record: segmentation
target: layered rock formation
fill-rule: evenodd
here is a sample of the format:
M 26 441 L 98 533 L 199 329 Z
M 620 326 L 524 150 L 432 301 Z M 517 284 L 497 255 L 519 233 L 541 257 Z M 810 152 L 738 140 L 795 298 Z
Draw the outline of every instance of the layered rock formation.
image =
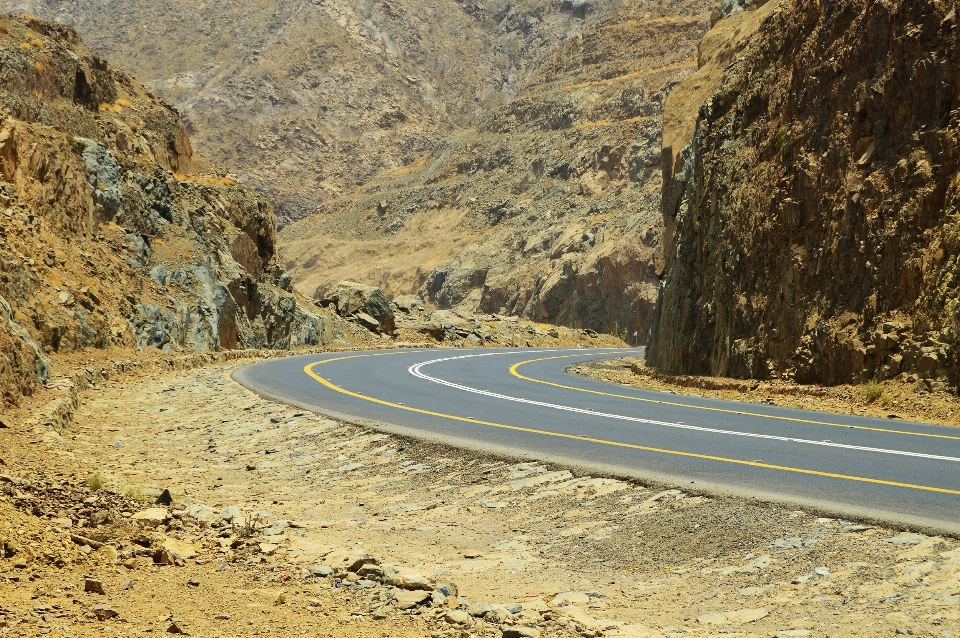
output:
M 664 154 L 674 160 L 664 179 L 664 216 L 668 220 L 663 285 L 647 358 L 665 372 L 746 377 L 784 377 L 803 382 L 831 383 L 903 376 L 929 388 L 960 382 L 960 114 L 955 86 L 960 85 L 960 26 L 953 5 L 936 1 L 800 0 L 790 3 L 772 0 L 721 20 L 708 38 L 704 66 L 668 105 L 675 140 Z M 696 126 L 685 149 L 684 121 Z
M 282 348 L 330 342 L 342 335 L 339 319 L 299 299 L 291 290 L 290 279 L 275 262 L 274 212 L 264 199 L 194 155 L 184 126 L 175 112 L 124 73 L 108 66 L 68 27 L 27 17 L 0 16 L 0 386 L 5 404 L 33 391 L 48 378 L 51 356 L 113 346 L 171 351 L 234 348 Z
M 412 163 L 452 130 L 471 125 L 487 110 L 501 105 L 516 95 L 517 87 L 558 43 L 577 34 L 585 23 L 605 15 L 617 0 L 482 0 L 391 0 L 387 2 L 332 0 L 260 0 L 256 2 L 189 0 L 119 0 L 105 3 L 85 0 L 6 0 L 1 6 L 12 11 L 26 11 L 75 26 L 101 55 L 135 74 L 146 86 L 180 110 L 201 153 L 234 171 L 271 200 L 282 223 L 311 213 L 322 203 L 350 191 L 379 171 Z
M 659 216 L 661 115 L 668 92 L 695 69 L 695 44 L 706 30 L 712 1 L 690 0 L 666 4 L 632 0 L 619 3 L 613 14 L 562 45 L 540 67 L 515 100 L 485 116 L 476 128 L 452 135 L 418 165 L 387 173 L 312 217 L 287 228 L 280 234 L 283 257 L 299 288 L 320 298 L 339 280 L 348 278 L 382 287 L 389 296 L 416 292 L 445 309 L 456 307 L 472 312 L 509 314 L 579 328 L 645 334 L 656 296 L 655 255 L 662 227 Z

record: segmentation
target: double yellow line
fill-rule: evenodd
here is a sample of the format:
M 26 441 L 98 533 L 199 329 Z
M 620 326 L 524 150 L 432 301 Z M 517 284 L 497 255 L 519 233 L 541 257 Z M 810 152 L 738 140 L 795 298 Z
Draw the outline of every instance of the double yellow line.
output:
M 335 384 L 316 373 L 314 369 L 318 366 L 333 362 L 366 357 L 387 356 L 398 353 L 352 355 L 327 359 L 309 364 L 304 367 L 304 372 L 322 385 L 336 392 L 362 400 L 410 412 L 506 430 L 535 434 L 557 438 L 568 439 L 624 448 L 754 467 L 773 470 L 918 490 L 956 495 L 960 495 L 960 490 L 921 485 L 805 469 L 711 455 L 645 446 L 602 439 L 510 425 L 411 407 L 350 391 Z M 563 357 L 553 357 L 529 360 L 516 364 L 510 368 L 511 373 L 522 379 L 573 390 L 582 389 L 536 380 L 519 374 L 516 370 L 523 365 L 537 361 L 589 355 L 567 355 Z M 692 407 L 684 404 L 668 404 L 685 407 Z M 582 390 L 598 394 L 608 394 L 589 390 Z

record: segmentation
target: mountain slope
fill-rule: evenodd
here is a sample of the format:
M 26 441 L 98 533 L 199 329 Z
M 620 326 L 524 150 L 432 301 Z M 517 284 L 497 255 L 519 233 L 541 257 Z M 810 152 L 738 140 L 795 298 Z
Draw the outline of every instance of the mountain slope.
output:
M 379 171 L 410 164 L 456 127 L 472 126 L 487 109 L 502 105 L 516 94 L 517 87 L 558 43 L 577 34 L 585 22 L 605 14 L 617 0 L 558 0 L 546 3 L 529 0 L 490 0 L 483 2 L 401 0 L 349 2 L 345 0 L 266 0 L 255 2 L 192 0 L 117 0 L 109 3 L 84 0 L 4 0 L 1 5 L 11 11 L 26 11 L 75 26 L 100 54 L 134 73 L 150 89 L 179 109 L 200 152 L 230 169 L 272 201 L 281 223 L 312 213 L 317 206 L 358 186 Z
M 771 2 L 718 23 L 729 51 L 708 99 L 701 104 L 676 102 L 683 112 L 673 119 L 696 118 L 691 143 L 679 153 L 664 185 L 664 216 L 669 220 L 664 281 L 648 352 L 649 362 L 667 372 L 748 377 L 787 377 L 798 381 L 831 383 L 900 377 L 918 381 L 922 390 L 960 383 L 960 198 L 960 115 L 956 95 L 960 41 L 956 10 L 951 3 L 915 0 L 860 0 Z M 753 26 L 733 29 L 729 20 Z
M 620 2 L 613 14 L 564 44 L 544 62 L 514 101 L 488 114 L 475 128 L 452 135 L 419 164 L 384 174 L 310 218 L 286 228 L 279 237 L 285 262 L 301 291 L 321 294 L 345 276 L 383 287 L 390 294 L 418 292 L 442 307 L 460 306 L 471 311 L 506 313 L 567 326 L 646 333 L 656 294 L 655 256 L 662 227 L 659 218 L 661 112 L 669 90 L 695 70 L 696 43 L 706 29 L 711 2 L 694 0 L 665 3 L 635 0 Z
M 94 349 L 159 349 L 167 352 L 240 348 L 283 348 L 329 342 L 343 336 L 340 321 L 292 294 L 288 276 L 276 265 L 273 211 L 264 199 L 194 155 L 184 126 L 177 114 L 126 74 L 107 65 L 68 27 L 30 17 L 0 16 L 0 388 L 4 403 L 14 403 L 49 379 L 52 357 L 80 355 Z

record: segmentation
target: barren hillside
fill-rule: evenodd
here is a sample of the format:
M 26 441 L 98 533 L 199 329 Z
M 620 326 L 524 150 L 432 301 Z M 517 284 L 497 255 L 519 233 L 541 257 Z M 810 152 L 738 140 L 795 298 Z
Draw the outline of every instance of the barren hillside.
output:
M 645 335 L 656 296 L 655 254 L 660 241 L 660 180 L 661 112 L 669 91 L 696 69 L 696 44 L 707 27 L 711 1 L 693 0 L 665 3 L 635 0 L 620 3 L 612 15 L 565 43 L 547 59 L 512 102 L 489 113 L 475 128 L 453 134 L 420 163 L 381 175 L 350 196 L 336 201 L 314 216 L 284 230 L 280 237 L 284 260 L 301 292 L 321 294 L 345 275 L 380 286 L 391 294 L 418 292 L 441 306 L 512 314 L 536 320 L 607 331 L 619 328 Z
M 273 210 L 263 198 L 193 154 L 186 130 L 174 111 L 123 72 L 111 68 L 68 27 L 29 17 L 0 16 L 0 387 L 4 403 L 14 403 L 49 380 L 52 356 L 81 358 L 94 349 L 187 351 L 241 348 L 280 348 L 330 343 L 343 337 L 340 320 L 292 293 L 290 278 L 276 265 Z
M 556 0 L 551 2 L 494 0 L 480 2 L 397 0 L 386 2 L 335 0 L 318 1 L 268 0 L 254 2 L 191 0 L 121 0 L 109 3 L 84 0 L 2 0 L 0 7 L 14 12 L 27 11 L 74 26 L 104 58 L 133 72 L 149 89 L 178 108 L 183 115 L 195 144 L 204 155 L 233 171 L 272 201 L 281 224 L 312 212 L 320 204 L 350 191 L 379 171 L 411 164 L 456 127 L 472 126 L 486 111 L 513 99 L 520 83 L 558 43 L 578 33 L 584 23 L 604 15 L 617 0 Z
M 686 131 L 667 152 L 676 159 L 665 179 L 664 216 L 668 220 L 664 282 L 647 361 L 667 372 L 748 377 L 781 377 L 800 381 L 834 383 L 900 377 L 922 389 L 955 388 L 960 380 L 960 232 L 958 208 L 960 114 L 956 92 L 960 43 L 957 12 L 951 3 L 904 0 L 883 3 L 866 0 L 748 3 L 747 10 L 720 22 L 705 40 L 714 57 L 668 101 L 668 123 Z

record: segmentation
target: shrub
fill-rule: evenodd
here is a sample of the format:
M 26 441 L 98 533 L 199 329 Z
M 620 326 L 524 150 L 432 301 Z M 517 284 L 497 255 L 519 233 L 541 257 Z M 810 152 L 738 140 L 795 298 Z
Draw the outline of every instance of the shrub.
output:
M 782 125 L 775 133 L 774 140 L 779 150 L 783 149 L 787 142 L 789 137 L 789 130 L 786 125 Z
M 37 38 L 31 40 L 30 44 L 34 47 L 38 48 L 42 48 L 43 46 L 43 42 L 39 39 L 35 39 Z
M 20 48 L 24 51 L 30 51 L 32 47 L 29 43 L 25 42 L 20 44 Z
M 884 393 L 884 389 L 882 384 L 876 381 L 869 381 L 862 386 L 861 390 L 864 400 L 869 403 L 874 401 L 881 397 Z
M 94 472 L 88 477 L 87 484 L 91 491 L 95 491 L 99 490 L 103 488 L 105 484 L 103 479 L 99 472 Z
M 130 126 L 131 131 L 136 132 L 137 132 L 139 128 L 137 124 L 135 123 L 131 123 Z
M 112 109 L 112 106 L 108 103 L 101 103 L 98 108 L 99 112 L 104 112 L 108 111 Z
M 41 63 L 37 62 L 34 66 L 35 69 L 37 73 L 42 73 L 45 69 L 44 65 Z
M 0 33 L 4 33 L 5 34 L 9 32 L 9 28 L 7 24 L 5 23 L 0 23 Z
M 880 397 L 880 402 L 882 407 L 887 408 L 891 407 L 893 403 L 892 397 L 889 393 L 884 391 Z
M 116 100 L 116 104 L 122 107 L 124 107 L 129 108 L 133 106 L 131 101 L 125 98 L 121 98 Z

